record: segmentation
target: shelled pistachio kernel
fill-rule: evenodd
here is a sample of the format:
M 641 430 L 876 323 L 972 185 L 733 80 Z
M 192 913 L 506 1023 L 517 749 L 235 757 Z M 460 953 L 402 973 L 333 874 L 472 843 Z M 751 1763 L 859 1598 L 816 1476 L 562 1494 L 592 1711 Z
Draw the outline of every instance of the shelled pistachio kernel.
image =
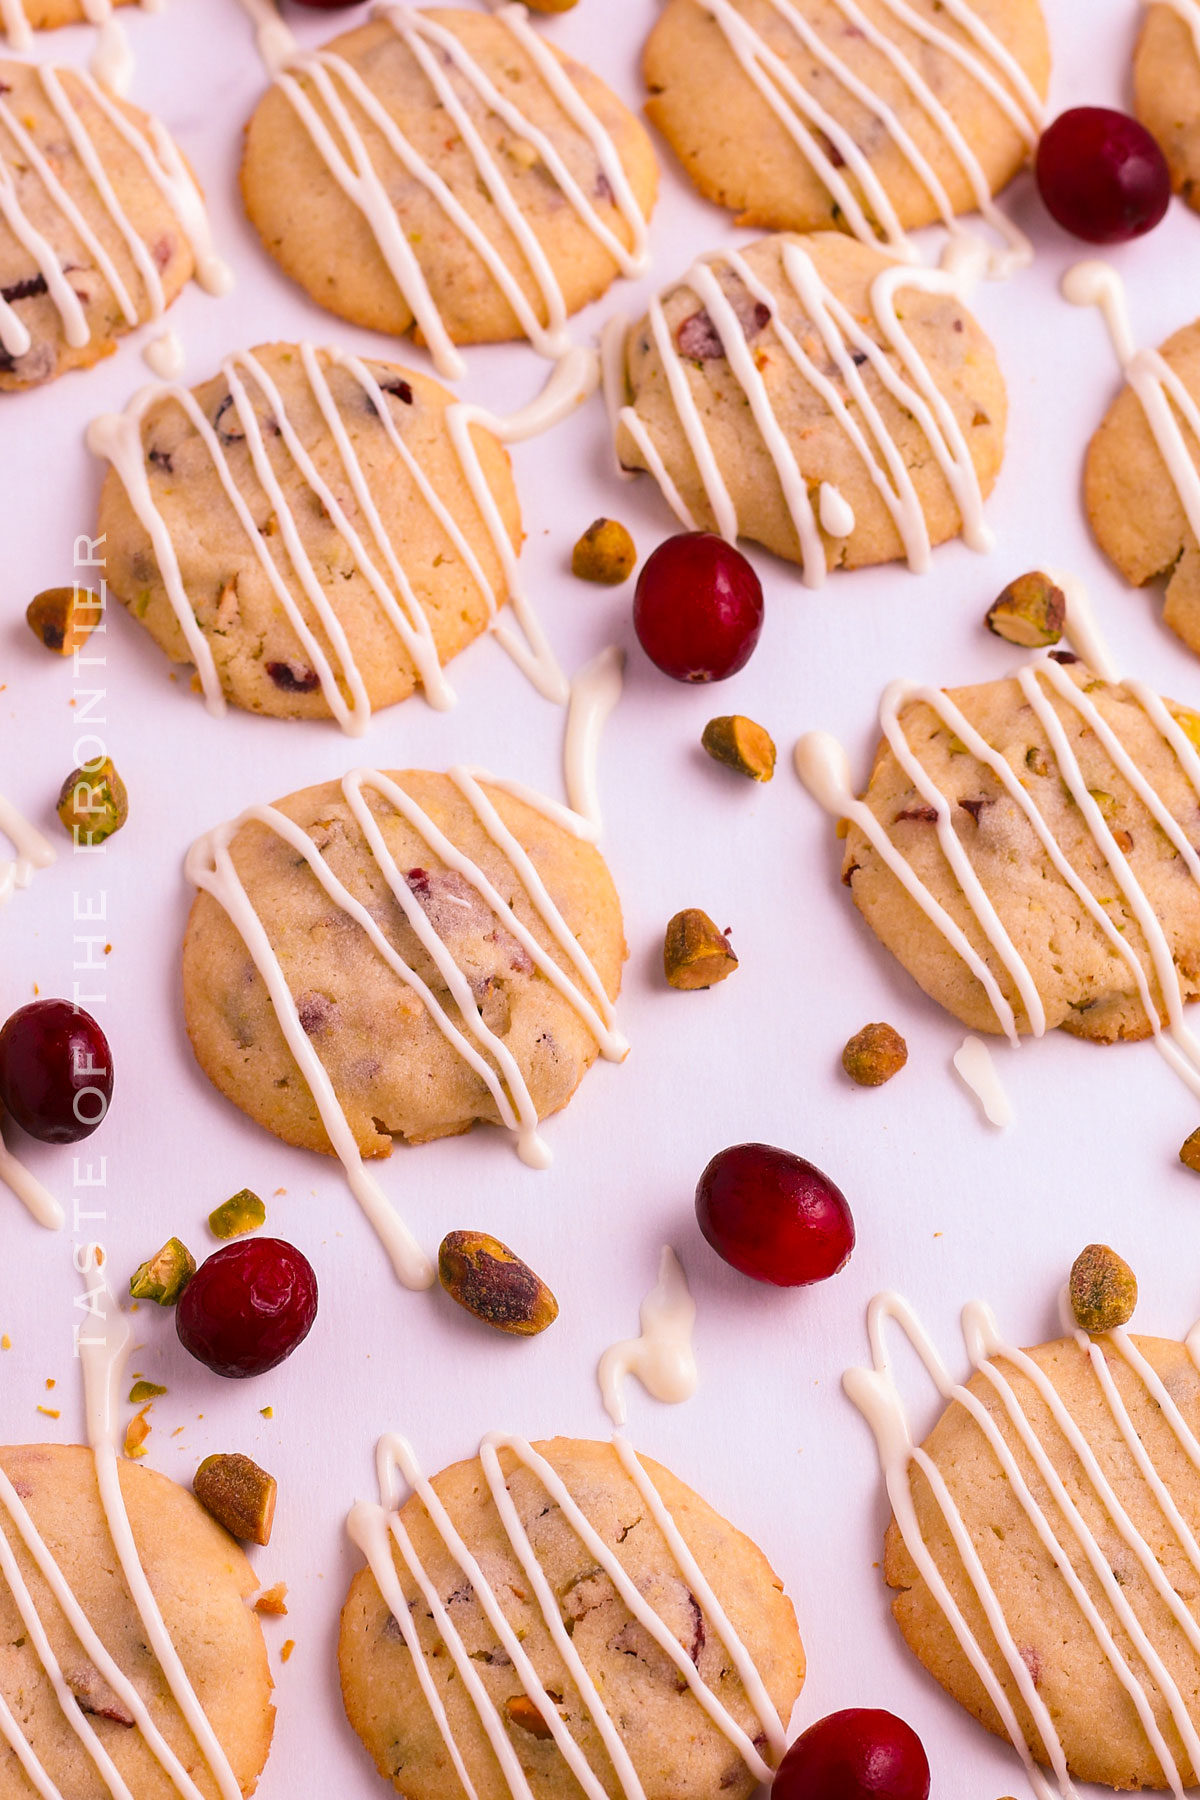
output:
M 266 1210 L 263 1201 L 251 1190 L 244 1188 L 214 1210 L 209 1217 L 209 1229 L 217 1239 L 231 1239 L 258 1229 L 266 1223 Z
M 712 718 L 705 727 L 701 739 L 702 746 L 710 757 L 743 775 L 760 782 L 770 782 L 775 771 L 776 747 L 770 735 L 761 725 L 741 714 Z
M 193 1480 L 194 1492 L 209 1513 L 236 1538 L 263 1546 L 269 1544 L 277 1500 L 277 1481 L 243 1453 L 212 1454 L 202 1461 Z
M 129 811 L 127 790 L 110 758 L 105 757 L 74 770 L 62 786 L 57 805 L 58 816 L 66 829 L 79 841 L 91 845 L 102 842 L 121 829 L 128 819 Z
M 133 1298 L 149 1300 L 163 1307 L 171 1307 L 177 1303 L 184 1289 L 196 1271 L 196 1261 L 179 1238 L 172 1237 L 154 1256 L 139 1266 L 130 1282 L 130 1293 Z
M 37 594 L 26 610 L 26 619 L 30 628 L 46 649 L 66 658 L 82 647 L 101 619 L 104 607 L 100 597 L 90 590 L 73 586 L 48 589 Z
M 908 1055 L 906 1043 L 902 1036 L 887 1023 L 871 1023 L 851 1038 L 843 1048 L 842 1063 L 846 1074 L 859 1086 L 874 1087 L 882 1085 L 894 1077 L 906 1064 Z
M 1056 645 L 1061 639 L 1066 625 L 1066 600 L 1062 591 L 1045 573 L 1034 571 L 1019 577 L 1005 588 L 988 611 L 985 622 L 991 631 L 1008 642 L 1023 648 L 1036 648 Z
M 1110 1246 L 1091 1243 L 1077 1258 L 1070 1273 L 1069 1296 L 1074 1317 L 1081 1329 L 1090 1333 L 1103 1333 L 1124 1325 L 1132 1318 L 1137 1303 L 1138 1285 L 1132 1269 Z
M 676 914 L 668 923 L 664 941 L 663 960 L 665 977 L 670 986 L 680 991 L 695 991 L 709 988 L 729 976 L 738 966 L 738 959 L 726 936 L 701 909 L 691 908 Z
M 618 585 L 629 579 L 637 563 L 636 547 L 629 531 L 619 522 L 602 517 L 592 523 L 575 545 L 572 557 L 572 572 L 577 578 L 604 585 Z
M 546 14 L 562 13 L 570 10 L 577 4 L 577 0 L 528 0 L 528 3 L 533 11 Z
M 457 1230 L 446 1235 L 438 1251 L 439 1281 L 451 1298 L 481 1321 L 509 1335 L 536 1336 L 549 1327 L 558 1316 L 558 1302 L 546 1283 L 506 1245 L 485 1233 Z
M 1179 1161 L 1193 1171 L 1200 1173 L 1200 1127 L 1188 1136 L 1179 1150 Z

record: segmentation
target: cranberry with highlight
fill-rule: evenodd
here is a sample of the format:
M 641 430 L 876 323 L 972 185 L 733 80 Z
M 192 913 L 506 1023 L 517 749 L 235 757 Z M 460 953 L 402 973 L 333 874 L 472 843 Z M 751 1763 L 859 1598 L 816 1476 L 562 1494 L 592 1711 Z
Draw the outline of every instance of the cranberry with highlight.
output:
M 792 1745 L 778 1771 L 772 1791 L 773 1800 L 928 1800 L 930 1789 L 930 1767 L 920 1739 L 906 1723 L 888 1711 L 871 1709 L 850 1709 L 830 1715 L 810 1728 Z
M 1118 111 L 1101 107 L 1077 107 L 1061 114 L 1041 137 L 1036 158 L 1036 179 L 1043 201 L 1055 221 L 1074 236 L 1093 244 L 1118 244 L 1137 238 L 1154 228 L 1165 215 L 1172 194 L 1167 159 L 1155 139 L 1138 120 Z
M 236 1379 L 261 1375 L 286 1360 L 307 1336 L 316 1318 L 318 1302 L 317 1280 L 309 1260 L 295 1247 L 281 1239 L 257 1237 L 229 1245 L 215 1252 L 200 1266 L 184 1290 L 176 1310 L 176 1328 L 180 1342 L 189 1353 L 219 1375 Z
M 714 534 L 694 531 L 665 540 L 646 560 L 636 586 L 633 621 L 642 648 L 659 669 L 685 683 L 725 680 L 745 666 L 761 635 L 764 612 L 762 588 L 754 569 L 739 551 Z
M 0 1032 L 0 1103 L 22 1129 L 41 1141 L 57 1144 L 77 1143 L 91 1135 L 105 1118 L 113 1091 L 113 1061 L 105 1034 L 94 1018 L 67 1000 L 49 999 L 33 1002 L 14 1012 Z
M 855 1229 L 850 1209 L 839 1189 L 812 1163 L 779 1148 L 751 1143 L 731 1147 L 715 1155 L 702 1174 L 696 1192 L 696 1212 L 702 1233 L 714 1250 L 734 1268 L 756 1280 L 784 1287 L 807 1286 L 827 1279 L 843 1269 L 855 1246 Z

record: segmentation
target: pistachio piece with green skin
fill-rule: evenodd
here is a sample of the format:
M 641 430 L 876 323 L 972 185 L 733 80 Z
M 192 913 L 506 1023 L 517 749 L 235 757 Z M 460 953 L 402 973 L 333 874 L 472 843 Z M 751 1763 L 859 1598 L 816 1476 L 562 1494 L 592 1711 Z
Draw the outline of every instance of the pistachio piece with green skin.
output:
M 882 1085 L 894 1077 L 906 1065 L 908 1054 L 905 1039 L 887 1023 L 870 1023 L 846 1043 L 842 1054 L 842 1065 L 849 1078 L 860 1086 L 873 1087 Z
M 1023 648 L 1049 647 L 1060 642 L 1066 625 L 1066 600 L 1062 590 L 1044 573 L 1036 571 L 1022 575 L 1004 589 L 987 613 L 985 622 L 991 631 L 1008 642 Z
M 128 1398 L 129 1404 L 139 1406 L 167 1394 L 168 1390 L 165 1386 L 142 1379 L 137 1379 L 132 1386 Z
M 1128 1323 L 1135 1311 L 1138 1295 L 1138 1284 L 1132 1269 L 1110 1246 L 1091 1243 L 1077 1258 L 1070 1273 L 1069 1296 L 1074 1317 L 1081 1329 L 1092 1334 L 1108 1332 Z
M 244 1188 L 214 1210 L 209 1217 L 209 1228 L 214 1236 L 223 1240 L 235 1238 L 261 1228 L 266 1223 L 266 1209 L 262 1200 L 251 1190 Z
M 130 1282 L 130 1293 L 133 1298 L 149 1300 L 163 1307 L 171 1307 L 176 1305 L 184 1289 L 196 1271 L 196 1260 L 178 1237 L 172 1237 L 154 1256 L 139 1266 Z
M 269 1544 L 277 1500 L 277 1481 L 243 1453 L 212 1454 L 200 1463 L 193 1481 L 194 1493 L 209 1513 L 235 1538 L 262 1546 Z
M 534 1336 L 547 1329 L 558 1316 L 558 1302 L 546 1283 L 506 1245 L 485 1233 L 455 1230 L 445 1237 L 438 1251 L 438 1269 L 441 1285 L 458 1304 L 488 1325 L 509 1335 Z
M 702 909 L 690 908 L 677 914 L 669 921 L 664 940 L 663 962 L 665 978 L 670 986 L 682 992 L 706 989 L 727 978 L 738 966 L 738 959 L 725 935 Z
M 775 771 L 776 747 L 770 735 L 761 725 L 741 714 L 713 718 L 705 727 L 701 739 L 702 746 L 710 757 L 741 774 L 760 782 L 770 782 Z
M 89 848 L 106 840 L 126 823 L 129 813 L 127 790 L 112 761 L 107 757 L 77 768 L 63 784 L 57 806 L 58 817 L 77 842 Z
M 77 586 L 47 589 L 37 594 L 26 610 L 26 619 L 30 628 L 45 648 L 64 657 L 70 656 L 84 644 L 101 619 L 103 611 L 103 601 L 94 592 Z
M 572 558 L 572 572 L 577 578 L 604 585 L 618 585 L 628 580 L 636 567 L 637 553 L 633 538 L 621 523 L 605 518 L 599 518 L 593 522 L 574 547 Z
M 1200 1127 L 1190 1134 L 1181 1147 L 1179 1153 L 1179 1161 L 1193 1171 L 1200 1173 Z

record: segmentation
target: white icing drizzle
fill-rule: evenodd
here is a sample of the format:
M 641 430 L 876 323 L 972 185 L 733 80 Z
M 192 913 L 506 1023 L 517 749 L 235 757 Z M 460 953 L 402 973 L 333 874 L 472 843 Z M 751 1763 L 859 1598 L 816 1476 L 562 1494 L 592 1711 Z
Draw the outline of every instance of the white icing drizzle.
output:
M 269 73 L 276 75 L 289 59 L 296 55 L 299 47 L 296 38 L 280 17 L 274 0 L 239 0 L 254 25 L 257 46 Z
M 768 1782 L 786 1747 L 786 1738 L 761 1676 L 637 1453 L 619 1436 L 613 1450 L 653 1519 L 709 1627 L 721 1641 L 768 1743 L 769 1762 L 703 1679 L 685 1650 L 628 1576 L 619 1559 L 592 1526 L 560 1475 L 526 1440 L 504 1433 L 491 1433 L 481 1443 L 480 1459 L 492 1500 L 557 1651 L 595 1725 L 625 1800 L 645 1800 L 645 1793 L 620 1732 L 562 1620 L 560 1603 L 535 1553 L 508 1488 L 499 1453 L 506 1450 L 534 1474 L 629 1611 L 665 1653 L 704 1712 L 737 1751 L 756 1780 Z M 606 1800 L 608 1790 L 573 1738 L 506 1616 L 487 1574 L 457 1530 L 405 1439 L 388 1435 L 378 1447 L 379 1504 L 358 1503 L 349 1515 L 348 1534 L 361 1551 L 412 1655 L 415 1672 L 449 1756 L 469 1800 L 479 1796 L 426 1662 L 394 1562 L 396 1549 L 421 1594 L 497 1760 L 513 1800 L 534 1800 L 502 1717 L 490 1697 L 399 1515 L 405 1487 L 418 1496 L 445 1548 L 469 1582 L 490 1625 L 587 1800 Z
M 919 260 L 916 246 L 899 221 L 887 189 L 851 132 L 820 104 L 795 71 L 730 0 L 698 0 L 721 29 L 736 60 L 840 210 L 851 232 L 863 243 L 883 245 L 908 262 Z M 999 107 L 1032 152 L 1045 117 L 1042 101 L 1014 57 L 964 0 L 948 0 L 943 12 L 973 41 L 968 43 L 937 26 L 902 0 L 880 0 L 883 11 L 922 41 L 921 63 L 937 67 L 933 52 L 954 61 Z M 974 150 L 932 83 L 889 30 L 874 22 L 855 0 L 833 0 L 845 23 L 844 30 L 866 41 L 885 58 L 965 176 L 977 211 L 1004 244 L 989 257 L 989 272 L 1002 277 L 1032 261 L 1032 242 L 993 202 L 988 178 Z M 944 226 L 955 237 L 966 236 L 940 178 L 900 118 L 809 23 L 793 0 L 768 0 L 775 14 L 794 34 L 803 57 L 839 82 L 853 102 L 864 108 L 893 144 L 928 194 Z
M 38 870 L 48 867 L 56 860 L 56 852 L 48 840 L 0 794 L 0 835 L 7 839 L 15 852 L 15 857 L 8 859 L 0 858 L 0 906 L 8 901 L 16 890 L 27 888 Z
M 1011 1103 L 1003 1086 L 990 1049 L 981 1038 L 969 1034 L 954 1055 L 953 1064 L 964 1084 L 975 1096 L 987 1121 L 998 1128 L 1005 1128 L 1011 1124 L 1014 1116 Z
M 176 332 L 167 331 L 149 342 L 143 349 L 143 360 L 161 381 L 173 381 L 182 371 L 185 361 L 185 350 Z
M 59 1201 L 8 1147 L 0 1130 L 0 1180 L 23 1204 L 37 1223 L 51 1230 L 61 1230 L 65 1222 L 65 1213 Z
M 666 1403 L 681 1403 L 693 1396 L 699 1380 L 691 1341 L 696 1309 L 683 1269 L 673 1249 L 668 1246 L 662 1250 L 658 1282 L 641 1304 L 639 1338 L 618 1342 L 605 1351 L 598 1366 L 598 1380 L 606 1409 L 616 1428 L 624 1427 L 627 1417 L 624 1383 L 633 1374 L 653 1397 Z
M 694 292 L 708 316 L 771 459 L 797 539 L 805 585 L 821 585 L 830 564 L 807 483 L 740 320 L 714 269 L 725 265 L 768 312 L 779 346 L 795 369 L 817 393 L 848 440 L 897 528 L 910 569 L 927 571 L 931 549 L 927 523 L 912 477 L 861 372 L 867 364 L 891 397 L 918 424 L 959 508 L 964 539 L 975 551 L 990 551 L 995 541 L 985 522 L 980 482 L 958 420 L 898 316 L 896 297 L 903 288 L 962 297 L 960 273 L 889 265 L 874 278 L 869 289 L 873 322 L 900 365 L 897 370 L 865 325 L 835 296 L 800 239 L 783 242 L 782 261 L 787 290 L 781 295 L 767 284 L 738 250 L 726 250 L 698 260 L 670 292 L 682 287 Z M 675 409 L 719 532 L 731 542 L 740 534 L 740 522 L 660 296 L 649 302 L 649 327 Z M 619 408 L 617 422 L 629 432 L 673 511 L 688 530 L 697 523 L 668 473 L 662 452 L 633 405 Z M 834 364 L 849 397 L 849 403 L 783 318 L 781 307 L 798 302 L 802 306 L 828 360 Z M 842 540 L 854 527 L 854 513 L 840 492 L 821 489 L 819 525 L 831 536 Z M 620 377 L 611 340 L 605 354 L 606 393 L 611 407 L 620 399 Z
M 595 354 L 577 349 L 562 359 L 537 399 L 515 414 L 501 419 L 477 406 L 456 402 L 445 410 L 444 419 L 458 462 L 498 560 L 519 633 L 500 618 L 501 602 L 464 532 L 431 477 L 407 446 L 371 367 L 350 352 L 299 345 L 305 379 L 332 437 L 355 505 L 345 506 L 322 476 L 294 426 L 281 394 L 254 351 L 235 352 L 221 364 L 258 484 L 269 496 L 296 583 L 332 646 L 337 666 L 329 659 L 257 526 L 218 434 L 190 390 L 175 381 L 150 384 L 136 394 L 123 413 L 98 416 L 87 430 L 90 451 L 112 464 L 153 547 L 168 598 L 195 664 L 209 711 L 220 716 L 226 703 L 210 642 L 196 619 L 169 526 L 155 503 L 146 467 L 142 430 L 147 412 L 165 400 L 179 405 L 202 441 L 261 568 L 304 650 L 332 716 L 349 736 L 365 734 L 371 713 L 366 687 L 338 614 L 304 545 L 300 525 L 272 466 L 247 382 L 263 395 L 294 469 L 326 512 L 413 663 L 428 702 L 438 710 L 452 706 L 455 698 L 442 670 L 432 629 L 397 544 L 385 527 L 367 468 L 358 454 L 326 375 L 330 365 L 348 374 L 365 396 L 397 457 L 453 545 L 487 610 L 490 632 L 543 696 L 563 705 L 569 687 L 526 593 L 508 530 L 481 464 L 471 431 L 477 424 L 505 442 L 517 442 L 553 427 L 593 391 L 599 374 Z
M 133 53 L 123 26 L 115 18 L 109 17 L 99 27 L 96 43 L 89 61 L 89 69 L 94 78 L 117 96 L 125 96 L 131 87 L 135 66 Z
M 597 767 L 600 738 L 605 725 L 620 699 L 623 687 L 624 651 L 611 645 L 594 659 L 573 679 L 566 726 L 564 748 L 565 787 L 570 807 L 579 820 L 586 821 L 590 831 L 578 833 L 598 840 L 603 829 L 597 783 Z
M 342 794 L 364 836 L 370 855 L 449 991 L 459 1022 L 392 945 L 366 907 L 337 879 L 306 832 L 273 806 L 255 806 L 196 841 L 186 858 L 187 877 L 221 904 L 240 934 L 267 988 L 281 1030 L 311 1092 L 329 1139 L 345 1170 L 351 1189 L 387 1248 L 399 1280 L 415 1290 L 432 1286 L 435 1270 L 363 1162 L 348 1119 L 310 1036 L 304 1029 L 278 957 L 236 871 L 229 847 L 242 826 L 253 821 L 267 827 L 298 852 L 333 903 L 365 932 L 375 953 L 423 1003 L 433 1023 L 488 1089 L 523 1161 L 533 1167 L 546 1168 L 552 1157 L 539 1132 L 537 1110 L 512 1051 L 485 1025 L 467 980 L 397 866 L 367 802 L 365 789 L 384 797 L 442 862 L 468 883 L 522 947 L 537 970 L 576 1011 L 607 1060 L 622 1061 L 629 1047 L 615 1027 L 615 1013 L 600 977 L 551 898 L 526 851 L 504 823 L 486 789 L 510 793 L 577 837 L 592 837 L 592 822 L 520 785 L 499 780 L 482 770 L 456 766 L 447 772 L 489 838 L 507 858 L 546 930 L 569 963 L 568 975 L 525 926 L 479 866 L 458 848 L 402 787 L 378 770 L 355 769 L 341 781 Z
M 406 46 L 471 157 L 480 182 L 498 211 L 540 296 L 544 320 L 527 297 L 516 272 L 436 170 L 419 153 L 353 66 L 333 51 L 286 53 L 284 41 L 270 34 L 264 47 L 269 60 L 284 57 L 274 78 L 339 187 L 361 213 L 442 375 L 459 380 L 467 369 L 438 310 L 417 257 L 402 228 L 388 186 L 347 103 L 347 97 L 366 116 L 410 177 L 435 199 L 450 224 L 473 248 L 509 303 L 525 335 L 540 354 L 556 360 L 570 350 L 565 296 L 544 249 L 477 125 L 480 110 L 493 115 L 534 149 L 562 198 L 627 276 L 642 273 L 648 263 L 647 226 L 614 140 L 531 25 L 524 5 L 503 5 L 492 15 L 505 27 L 576 130 L 591 145 L 606 186 L 628 229 L 630 244 L 614 232 L 548 136 L 496 86 L 455 35 L 437 22 L 437 13 L 422 13 L 406 5 L 379 5 L 376 10 Z M 242 0 L 259 24 L 260 45 L 273 22 L 256 0 Z M 307 76 L 326 110 L 327 120 L 297 79 Z
M 992 1701 L 1040 1799 L 1074 1795 L 1063 1746 L 1005 1618 L 1003 1595 L 989 1580 L 948 1487 L 927 1452 L 916 1447 L 886 1341 L 886 1325 L 898 1324 L 943 1400 L 963 1406 L 986 1438 L 1022 1510 L 1057 1569 L 1119 1683 L 1134 1707 L 1170 1791 L 1183 1800 L 1182 1774 L 1155 1716 L 1153 1692 L 1161 1696 L 1194 1769 L 1200 1756 L 1200 1734 L 1181 1690 L 1124 1594 L 1108 1560 L 1001 1365 L 1015 1369 L 1031 1383 L 1083 1471 L 1081 1485 L 1091 1491 L 1193 1650 L 1200 1654 L 1200 1623 L 1171 1584 L 1151 1543 L 1140 1534 L 1102 1468 L 1095 1448 L 1036 1359 L 1001 1339 L 992 1310 L 978 1302 L 963 1309 L 963 1332 L 971 1366 L 985 1378 L 1071 1534 L 1065 1544 L 1027 1482 L 991 1409 L 966 1387 L 955 1383 L 911 1306 L 899 1294 L 882 1293 L 871 1304 L 867 1318 L 874 1367 L 848 1371 L 843 1384 L 875 1433 L 888 1496 L 907 1550 Z M 923 1536 L 913 1496 L 912 1469 L 925 1476 L 1007 1669 L 1032 1715 L 1055 1778 L 1053 1787 L 1035 1763 L 1011 1704 L 983 1646 L 967 1622 Z M 1063 1298 L 1064 1329 L 1087 1359 L 1119 1436 L 1185 1556 L 1200 1573 L 1200 1548 L 1137 1431 L 1099 1345 L 1076 1327 Z M 1124 1329 L 1107 1337 L 1137 1377 L 1194 1466 L 1200 1469 L 1200 1446 L 1162 1382 Z M 1150 1685 L 1139 1675 L 1086 1586 L 1079 1555 L 1150 1677 Z M 1196 1361 L 1196 1333 L 1187 1345 Z

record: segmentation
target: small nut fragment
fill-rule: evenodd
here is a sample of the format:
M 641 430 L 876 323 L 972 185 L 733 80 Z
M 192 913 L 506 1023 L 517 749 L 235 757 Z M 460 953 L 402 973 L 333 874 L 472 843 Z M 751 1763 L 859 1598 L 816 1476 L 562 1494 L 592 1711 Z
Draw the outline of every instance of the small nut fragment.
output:
M 577 4 L 577 0 L 528 0 L 528 3 L 533 11 L 541 13 L 561 13 L 570 10 Z
M 26 619 L 31 629 L 47 649 L 65 657 L 71 655 L 84 644 L 99 622 L 103 612 L 103 602 L 95 592 L 77 586 L 47 589 L 37 594 L 26 610 Z
M 259 1593 L 253 1601 L 253 1610 L 259 1614 L 275 1616 L 287 1616 L 288 1611 L 286 1600 L 288 1590 L 285 1583 L 280 1582 Z
M 242 1453 L 212 1454 L 201 1462 L 193 1481 L 194 1492 L 209 1513 L 236 1538 L 263 1546 L 269 1544 L 277 1498 L 277 1481 Z
M 1186 1139 L 1179 1152 L 1179 1161 L 1193 1171 L 1200 1173 L 1200 1128 L 1196 1129 Z
M 127 791 L 111 760 L 105 756 L 76 769 L 63 784 L 57 805 L 57 813 L 65 828 L 74 835 L 76 842 L 90 847 L 107 839 L 127 822 L 129 811 Z
M 214 1210 L 209 1217 L 209 1227 L 214 1236 L 220 1239 L 231 1239 L 260 1228 L 266 1222 L 266 1210 L 263 1201 L 251 1190 L 244 1188 Z
M 1107 1245 L 1091 1244 L 1086 1247 L 1073 1264 L 1070 1276 L 1069 1293 L 1072 1310 L 1078 1325 L 1088 1333 L 1103 1333 L 1124 1325 L 1132 1318 L 1137 1303 L 1138 1285 L 1133 1271 L 1123 1259 Z
M 163 1307 L 174 1307 L 196 1270 L 196 1261 L 180 1239 L 173 1237 L 151 1258 L 139 1266 L 130 1282 L 130 1293 L 133 1298 L 150 1300 Z
M 547 1329 L 558 1316 L 558 1302 L 546 1283 L 505 1245 L 486 1233 L 456 1230 L 445 1237 L 439 1249 L 438 1267 L 441 1284 L 454 1301 L 485 1323 L 510 1335 L 534 1336 Z
M 618 585 L 628 580 L 636 566 L 637 554 L 632 536 L 621 523 L 603 517 L 594 521 L 575 545 L 572 557 L 572 572 L 577 578 L 604 585 Z
M 165 1386 L 140 1378 L 133 1383 L 128 1398 L 130 1404 L 137 1406 L 166 1395 L 168 1391 Z
M 849 1077 L 860 1086 L 875 1087 L 885 1084 L 905 1066 L 908 1055 L 906 1043 L 902 1036 L 889 1024 L 880 1022 L 867 1025 L 847 1042 L 842 1053 L 843 1068 Z
M 139 1459 L 147 1454 L 145 1443 L 152 1429 L 146 1416 L 149 1409 L 147 1405 L 136 1414 L 127 1427 L 124 1440 L 124 1455 L 130 1459 Z
M 505 1711 L 510 1723 L 538 1740 L 549 1740 L 552 1736 L 551 1729 L 535 1704 L 526 1694 L 520 1694 L 512 1697 L 505 1702 Z
M 1066 601 L 1062 590 L 1044 573 L 1036 571 L 1021 576 L 1007 586 L 988 611 L 985 622 L 991 631 L 1008 642 L 1023 648 L 1037 648 L 1057 644 L 1061 639 L 1066 625 Z
M 726 936 L 701 909 L 691 908 L 676 914 L 669 923 L 665 935 L 663 956 L 665 977 L 669 985 L 678 990 L 691 991 L 706 989 L 723 980 L 738 967 L 738 959 Z
M 770 781 L 775 773 L 776 747 L 768 732 L 754 721 L 742 715 L 715 717 L 705 727 L 701 739 L 702 747 L 713 759 L 760 783 Z

